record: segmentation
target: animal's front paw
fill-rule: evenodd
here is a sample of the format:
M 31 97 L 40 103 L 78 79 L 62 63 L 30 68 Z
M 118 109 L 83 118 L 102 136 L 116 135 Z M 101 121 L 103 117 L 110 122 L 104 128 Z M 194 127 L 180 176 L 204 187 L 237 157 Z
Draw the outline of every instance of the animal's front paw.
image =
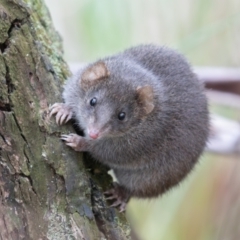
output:
M 103 193 L 106 195 L 108 195 L 108 197 L 106 197 L 106 200 L 113 200 L 111 207 L 117 207 L 121 213 L 122 212 L 126 210 L 127 201 L 128 202 L 130 198 L 130 193 L 123 187 L 116 182 L 113 183 L 113 188 Z
M 74 133 L 67 135 L 61 135 L 61 138 L 64 142 L 65 140 L 66 145 L 71 147 L 72 148 L 76 151 L 85 151 L 86 149 L 86 142 L 84 138 L 76 134 L 72 134 Z
M 56 114 L 56 122 L 58 125 L 62 125 L 62 124 L 67 122 L 72 118 L 73 114 L 71 107 L 63 103 L 55 103 L 49 108 L 50 112 L 50 117 L 55 114 Z

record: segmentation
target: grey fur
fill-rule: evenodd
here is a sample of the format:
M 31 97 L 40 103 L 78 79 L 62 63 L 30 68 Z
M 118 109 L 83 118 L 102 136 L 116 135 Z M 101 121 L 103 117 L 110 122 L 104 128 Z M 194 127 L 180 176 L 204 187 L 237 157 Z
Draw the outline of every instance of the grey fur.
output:
M 119 54 L 98 60 L 105 63 L 110 73 L 109 77 L 86 90 L 81 89 L 81 75 L 91 64 L 83 68 L 74 76 L 67 81 L 63 94 L 66 105 L 70 106 L 77 121 L 84 130 L 88 127 L 90 118 L 93 126 L 104 131 L 103 136 L 93 140 L 87 136 L 82 138 L 84 147 L 77 149 L 89 151 L 94 158 L 112 168 L 115 173 L 120 185 L 127 189 L 131 196 L 148 198 L 158 196 L 181 181 L 193 168 L 204 148 L 208 137 L 209 123 L 207 104 L 203 86 L 192 71 L 190 66 L 182 55 L 166 47 L 159 47 L 152 45 L 141 45 L 127 50 Z M 154 98 L 154 110 L 150 113 L 144 116 L 141 108 L 137 102 L 136 88 L 149 85 L 153 88 Z M 127 119 L 123 122 L 118 120 L 117 115 L 120 111 L 126 112 Z M 89 102 L 94 96 L 98 99 L 95 107 L 91 107 Z

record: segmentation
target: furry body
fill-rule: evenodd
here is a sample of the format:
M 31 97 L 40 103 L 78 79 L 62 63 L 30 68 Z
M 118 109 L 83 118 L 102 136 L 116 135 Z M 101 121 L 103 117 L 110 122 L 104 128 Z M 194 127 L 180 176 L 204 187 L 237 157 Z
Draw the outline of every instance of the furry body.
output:
M 204 148 L 207 140 L 209 124 L 207 105 L 204 89 L 184 57 L 180 54 L 168 48 L 149 45 L 142 45 L 125 50 L 121 53 L 100 60 L 83 68 L 74 76 L 67 81 L 64 89 L 63 96 L 65 103 L 71 113 L 85 133 L 85 137 L 80 137 L 76 140 L 65 138 L 66 142 L 77 151 L 87 151 L 97 160 L 107 165 L 114 170 L 120 186 L 131 196 L 146 198 L 158 196 L 181 181 L 193 168 Z M 98 100 L 94 107 L 89 104 L 94 97 Z M 124 120 L 118 120 L 120 112 L 125 114 Z M 65 114 L 61 121 L 67 120 Z M 75 147 L 72 145 L 75 140 Z

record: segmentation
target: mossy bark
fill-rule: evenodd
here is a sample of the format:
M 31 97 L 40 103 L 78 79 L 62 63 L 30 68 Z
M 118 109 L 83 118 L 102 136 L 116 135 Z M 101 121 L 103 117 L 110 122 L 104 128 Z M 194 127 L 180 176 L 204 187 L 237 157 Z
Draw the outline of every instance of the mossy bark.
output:
M 88 159 L 88 168 L 84 163 L 82 155 L 66 147 L 59 139 L 61 133 L 72 132 L 71 126 L 59 127 L 48 116 L 48 110 L 49 104 L 61 101 L 61 95 L 63 82 L 69 76 L 69 70 L 63 59 L 61 39 L 53 27 L 47 10 L 42 0 L 0 0 L 0 230 L 0 239 L 7 239 L 88 239 L 92 240 L 105 239 L 129 239 L 129 226 L 124 216 L 106 205 L 102 191 L 109 187 L 111 179 L 106 173 L 105 169 Z

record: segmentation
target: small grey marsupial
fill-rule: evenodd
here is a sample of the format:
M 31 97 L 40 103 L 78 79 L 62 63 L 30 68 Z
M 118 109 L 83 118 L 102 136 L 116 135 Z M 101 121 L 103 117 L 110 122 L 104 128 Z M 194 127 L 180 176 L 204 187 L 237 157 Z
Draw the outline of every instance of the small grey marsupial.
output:
M 60 125 L 74 118 L 84 132 L 84 137 L 76 134 L 62 135 L 61 139 L 76 151 L 87 151 L 97 160 L 113 169 L 119 183 L 106 193 L 113 201 L 113 205 L 123 211 L 130 197 L 149 198 L 158 196 L 177 184 L 191 171 L 205 147 L 209 130 L 209 120 L 207 102 L 204 92 L 204 88 L 192 71 L 190 66 L 182 55 L 171 49 L 152 45 L 142 45 L 130 48 L 118 54 L 101 59 L 84 67 L 66 82 L 63 94 L 64 103 L 55 103 L 50 109 L 50 116 L 56 114 L 56 120 Z

